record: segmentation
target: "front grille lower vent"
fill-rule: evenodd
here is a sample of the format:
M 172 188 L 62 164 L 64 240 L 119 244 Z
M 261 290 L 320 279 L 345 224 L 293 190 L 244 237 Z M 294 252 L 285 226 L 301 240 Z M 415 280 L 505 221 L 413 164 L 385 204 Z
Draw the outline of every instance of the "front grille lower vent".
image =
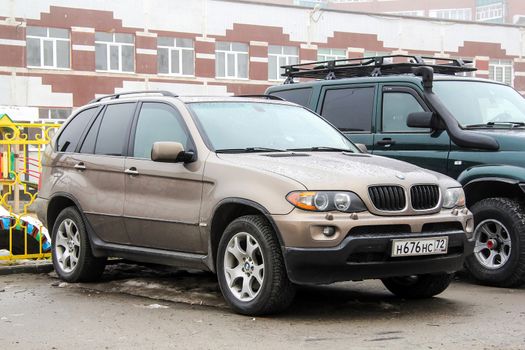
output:
M 437 206 L 439 199 L 439 187 L 436 185 L 417 185 L 412 187 L 410 191 L 411 195 L 411 201 L 413 209 L 418 210 L 426 210 L 431 209 Z
M 378 210 L 387 211 L 399 211 L 403 210 L 406 206 L 406 199 L 405 192 L 402 187 L 398 186 L 375 186 L 369 188 L 369 194 L 372 201 L 374 205 Z

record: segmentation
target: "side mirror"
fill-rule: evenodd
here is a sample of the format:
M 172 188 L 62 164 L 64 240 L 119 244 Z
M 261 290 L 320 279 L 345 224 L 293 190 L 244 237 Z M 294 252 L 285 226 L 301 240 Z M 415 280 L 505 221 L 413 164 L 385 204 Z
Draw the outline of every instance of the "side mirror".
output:
M 436 130 L 440 130 L 444 129 L 443 125 L 439 121 L 437 116 L 432 112 L 415 112 L 409 114 L 407 118 L 407 126 L 417 128 L 424 128 Z
M 184 151 L 182 144 L 177 142 L 162 141 L 164 142 L 155 142 L 152 147 L 151 156 L 151 160 L 158 162 L 170 162 L 172 163 L 181 162 L 185 163 L 193 161 L 194 153 L 190 151 L 188 152 Z
M 368 153 L 368 150 L 365 144 L 358 143 L 354 145 L 363 153 Z

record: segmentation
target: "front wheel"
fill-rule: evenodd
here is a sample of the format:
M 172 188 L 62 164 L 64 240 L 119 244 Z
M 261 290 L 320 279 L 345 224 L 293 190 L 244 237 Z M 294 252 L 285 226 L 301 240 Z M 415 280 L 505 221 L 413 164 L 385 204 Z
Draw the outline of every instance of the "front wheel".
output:
M 249 215 L 238 218 L 229 224 L 220 240 L 217 255 L 217 269 L 219 285 L 228 304 L 238 313 L 254 316 L 279 312 L 287 308 L 294 298 L 295 292 L 294 287 L 287 277 L 283 256 L 274 230 L 264 216 Z
M 407 299 L 418 299 L 429 298 L 439 294 L 446 290 L 451 282 L 452 278 L 452 274 L 442 273 L 444 274 L 422 275 L 418 275 L 402 277 L 397 277 L 382 279 L 382 281 L 386 288 L 395 295 Z
M 506 198 L 488 198 L 475 203 L 471 208 L 476 226 L 474 234 L 475 240 L 474 253 L 466 261 L 466 268 L 480 283 L 502 287 L 514 287 L 525 283 L 525 208 L 518 201 Z

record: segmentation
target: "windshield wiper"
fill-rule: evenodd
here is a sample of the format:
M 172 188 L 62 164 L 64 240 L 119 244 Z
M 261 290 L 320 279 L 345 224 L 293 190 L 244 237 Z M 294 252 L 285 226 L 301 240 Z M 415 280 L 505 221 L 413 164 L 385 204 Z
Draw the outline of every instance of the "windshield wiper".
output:
M 476 124 L 466 125 L 465 128 L 493 128 L 498 125 L 509 126 L 512 128 L 517 127 L 525 127 L 525 122 L 521 122 L 503 121 L 499 121 L 497 122 L 490 122 L 483 124 Z
M 326 146 L 314 146 L 316 147 L 300 148 L 286 149 L 289 151 L 312 151 L 331 152 L 347 152 L 354 153 L 354 151 L 347 149 L 338 148 Z
M 249 147 L 245 148 L 240 148 L 220 149 L 216 150 L 216 153 L 247 153 L 266 152 L 284 152 L 287 150 L 281 149 L 270 148 L 262 147 Z

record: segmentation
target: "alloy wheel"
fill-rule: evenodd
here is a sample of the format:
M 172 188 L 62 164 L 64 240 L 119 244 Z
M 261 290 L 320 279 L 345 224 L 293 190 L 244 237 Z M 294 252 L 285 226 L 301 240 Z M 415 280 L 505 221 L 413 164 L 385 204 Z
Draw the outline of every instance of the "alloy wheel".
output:
M 239 300 L 244 302 L 248 302 L 252 300 L 259 294 L 264 282 L 264 260 L 259 242 L 250 234 L 246 232 L 239 232 L 232 237 L 228 243 L 224 256 L 224 273 L 227 285 L 232 294 Z
M 479 263 L 485 268 L 493 270 L 500 268 L 509 260 L 511 252 L 511 239 L 508 231 L 502 223 L 493 219 L 487 219 L 478 224 L 475 231 L 475 236 L 476 238 L 474 250 L 474 255 Z
M 77 266 L 80 254 L 80 233 L 74 221 L 70 219 L 65 219 L 60 225 L 57 231 L 55 246 L 56 261 L 57 261 L 60 267 L 64 272 L 68 273 L 72 272 L 75 268 Z

